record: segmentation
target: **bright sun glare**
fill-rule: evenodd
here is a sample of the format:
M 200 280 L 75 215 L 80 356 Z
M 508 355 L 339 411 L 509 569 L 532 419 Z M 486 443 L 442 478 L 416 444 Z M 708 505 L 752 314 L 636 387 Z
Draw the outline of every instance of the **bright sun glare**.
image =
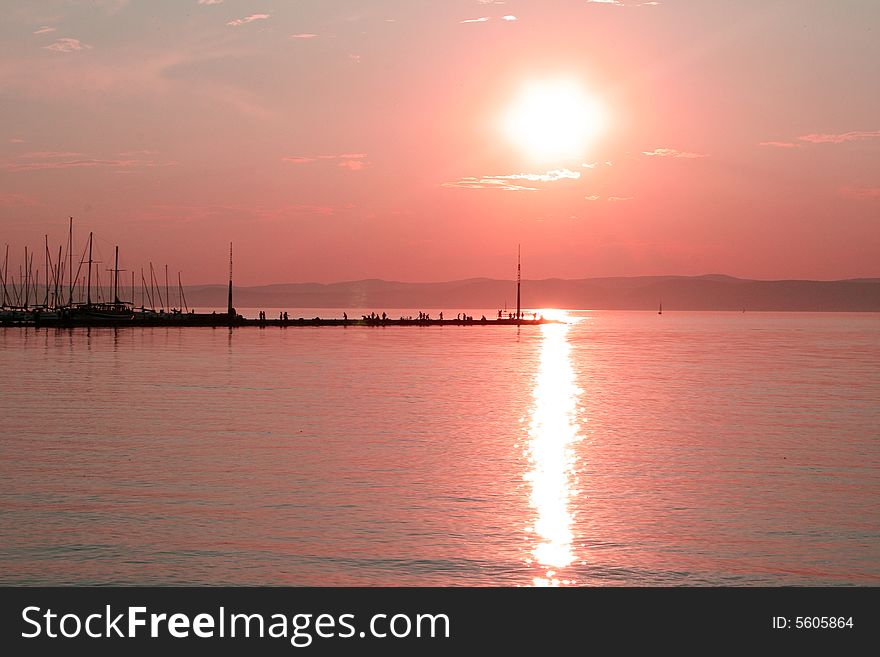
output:
M 550 160 L 581 157 L 590 142 L 604 126 L 604 118 L 600 104 L 588 95 L 580 85 L 570 80 L 557 80 L 533 83 L 523 88 L 503 118 L 502 127 L 507 137 L 531 157 L 540 160 Z

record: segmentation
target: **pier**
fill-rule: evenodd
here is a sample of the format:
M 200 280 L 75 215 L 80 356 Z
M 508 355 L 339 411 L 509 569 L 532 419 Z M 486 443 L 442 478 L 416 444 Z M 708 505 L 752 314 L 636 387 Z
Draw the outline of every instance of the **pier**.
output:
M 421 311 L 416 316 L 393 318 L 384 313 L 364 315 L 360 319 L 350 318 L 344 312 L 342 318 L 291 318 L 285 311 L 276 319 L 269 319 L 262 310 L 257 319 L 247 318 L 237 313 L 233 305 L 233 244 L 229 244 L 229 272 L 226 311 L 199 314 L 188 307 L 179 271 L 177 308 L 172 303 L 167 264 L 165 268 L 164 298 L 152 261 L 148 264 L 149 278 L 141 267 L 140 307 L 135 306 L 136 278 L 132 268 L 128 300 L 122 300 L 120 293 L 119 246 L 115 246 L 110 288 L 101 285 L 99 262 L 93 258 L 94 235 L 91 231 L 76 270 L 74 266 L 73 220 L 70 216 L 66 251 L 59 245 L 57 258 L 53 259 L 50 252 L 48 235 L 45 236 L 43 278 L 40 286 L 40 268 L 34 269 L 33 251 L 25 247 L 23 266 L 19 268 L 18 284 L 8 271 L 9 259 L 8 244 L 0 276 L 2 299 L 0 306 L 0 327 L 76 328 L 81 327 L 177 327 L 379 327 L 402 326 L 424 327 L 437 326 L 532 326 L 559 322 L 532 313 L 532 320 L 521 309 L 521 256 L 518 248 L 516 288 L 516 312 L 498 311 L 497 318 L 473 317 L 460 312 L 455 319 L 444 319 L 441 311 L 436 319 Z M 96 285 L 91 281 L 95 272 Z M 87 273 L 81 277 L 84 265 Z
M 149 328 L 154 327 L 182 328 L 191 327 L 261 327 L 385 327 L 398 326 L 421 327 L 448 326 L 530 326 L 559 323 L 555 320 L 538 317 L 533 319 L 504 317 L 499 319 L 477 318 L 453 319 L 379 318 L 372 319 L 304 317 L 293 318 L 257 319 L 247 318 L 237 314 L 231 316 L 225 313 L 134 313 L 124 317 L 120 317 L 44 312 L 6 311 L 0 315 L 0 327 L 36 327 L 55 328 L 110 327 L 114 328 L 137 327 Z

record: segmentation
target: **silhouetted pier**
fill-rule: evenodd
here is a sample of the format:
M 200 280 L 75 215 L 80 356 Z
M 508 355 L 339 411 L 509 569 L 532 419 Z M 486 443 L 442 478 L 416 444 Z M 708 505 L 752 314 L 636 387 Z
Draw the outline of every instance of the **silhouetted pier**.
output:
M 400 326 L 419 327 L 444 326 L 528 326 L 558 323 L 557 321 L 540 317 L 530 319 L 522 318 L 452 318 L 448 319 L 430 318 L 350 318 L 346 319 L 313 317 L 258 319 L 247 318 L 237 314 L 232 316 L 224 313 L 136 313 L 125 318 L 66 315 L 62 313 L 30 312 L 7 312 L 0 315 L 0 326 L 63 328 L 94 327 L 280 327 L 383 327 Z
M 93 257 L 93 233 L 89 232 L 89 239 L 80 258 L 79 267 L 74 268 L 73 221 L 70 217 L 66 252 L 59 246 L 57 258 L 53 259 L 50 252 L 48 235 L 45 235 L 43 281 L 42 286 L 38 285 L 40 268 L 34 270 L 33 251 L 24 250 L 24 263 L 19 272 L 18 282 L 8 273 L 9 257 L 8 244 L 0 276 L 1 299 L 0 304 L 0 327 L 40 327 L 53 328 L 102 327 L 377 327 L 404 326 L 422 327 L 439 326 L 529 326 L 559 322 L 531 313 L 531 320 L 521 309 L 521 265 L 518 251 L 516 290 L 516 312 L 498 311 L 497 318 L 481 316 L 477 319 L 465 313 L 446 319 L 441 311 L 435 319 L 429 313 L 419 312 L 416 317 L 389 318 L 386 313 L 365 315 L 358 319 L 343 314 L 342 318 L 292 318 L 283 310 L 277 319 L 271 319 L 261 310 L 257 319 L 247 318 L 237 313 L 233 305 L 233 250 L 230 242 L 227 305 L 225 312 L 197 313 L 189 308 L 179 272 L 177 306 L 173 305 L 166 264 L 164 294 L 151 261 L 149 267 L 149 285 L 144 268 L 141 269 L 141 304 L 135 307 L 136 279 L 132 268 L 128 301 L 120 297 L 119 246 L 115 247 L 114 265 L 109 289 L 101 285 L 98 264 Z M 86 275 L 80 278 L 82 267 L 87 264 Z M 94 270 L 96 285 L 91 282 Z

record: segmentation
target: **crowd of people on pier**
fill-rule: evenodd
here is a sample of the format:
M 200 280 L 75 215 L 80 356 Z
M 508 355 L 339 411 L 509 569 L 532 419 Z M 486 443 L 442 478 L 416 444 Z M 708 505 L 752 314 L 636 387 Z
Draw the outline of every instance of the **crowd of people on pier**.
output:
M 405 322 L 418 322 L 427 323 L 449 321 L 453 320 L 444 320 L 444 313 L 439 311 L 437 319 L 432 319 L 431 313 L 420 311 L 416 317 L 411 316 L 401 316 L 395 321 L 385 312 L 373 312 L 361 315 L 361 321 L 372 324 L 384 324 L 390 321 Z M 456 314 L 455 322 L 459 323 L 468 322 L 474 322 L 474 316 L 468 315 L 465 311 Z M 282 324 L 290 322 L 288 311 L 279 311 L 278 322 Z M 516 313 L 510 312 L 506 314 L 508 320 L 525 319 L 525 313 L 519 313 L 519 318 Z M 268 322 L 266 311 L 258 311 L 258 322 L 263 323 Z M 342 322 L 347 324 L 349 320 L 347 312 L 343 312 Z M 533 311 L 532 320 L 538 320 L 543 318 Z M 501 320 L 504 316 L 502 310 L 498 310 L 497 319 Z M 477 321 L 484 323 L 488 321 L 484 314 Z M 316 317 L 308 321 L 317 322 L 322 321 L 320 317 Z M 296 321 L 306 321 L 301 317 Z

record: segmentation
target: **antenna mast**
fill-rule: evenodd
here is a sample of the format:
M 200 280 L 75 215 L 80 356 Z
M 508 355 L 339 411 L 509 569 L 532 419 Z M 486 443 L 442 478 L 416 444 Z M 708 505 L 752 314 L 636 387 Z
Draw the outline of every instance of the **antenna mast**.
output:
M 521 287 L 521 247 L 522 246 L 518 245 L 518 254 L 517 277 L 517 307 L 516 314 L 517 320 L 521 319 L 520 289 Z
M 234 316 L 233 299 L 233 283 L 232 279 L 233 271 L 233 246 L 231 241 L 230 244 L 229 271 L 228 296 L 228 306 L 227 311 L 230 318 Z

